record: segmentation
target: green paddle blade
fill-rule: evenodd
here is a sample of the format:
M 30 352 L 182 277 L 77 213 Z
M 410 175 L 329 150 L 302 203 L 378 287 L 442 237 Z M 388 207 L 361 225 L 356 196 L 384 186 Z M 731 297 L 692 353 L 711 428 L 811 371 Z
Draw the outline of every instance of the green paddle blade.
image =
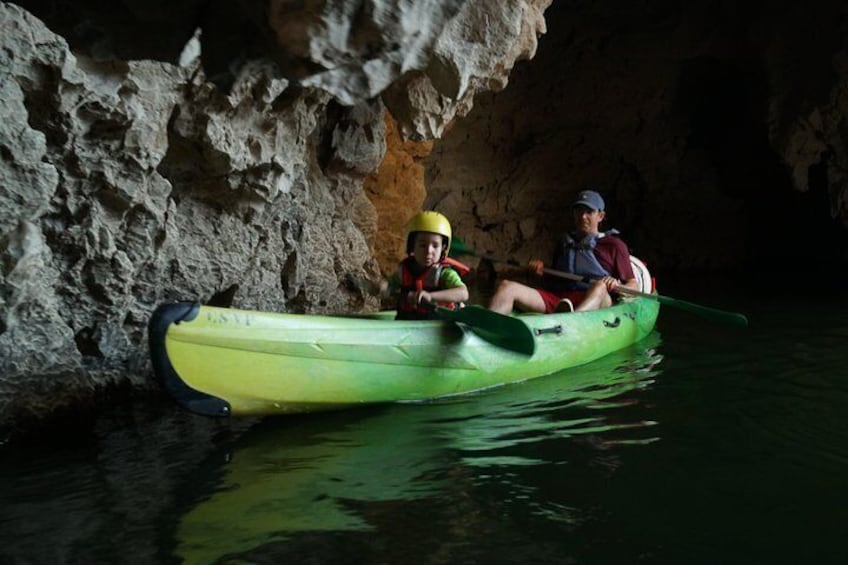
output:
M 477 335 L 496 346 L 527 355 L 534 355 L 536 343 L 531 329 L 519 319 L 497 313 L 475 304 L 458 310 L 452 310 L 438 306 L 435 311 L 439 318 L 465 324 Z
M 464 255 L 479 256 L 478 252 L 477 252 L 466 245 L 460 238 L 454 237 L 451 242 L 451 246 L 449 252 L 449 256 L 454 257 L 462 256 Z
M 747 317 L 740 313 L 731 312 L 704 306 L 678 299 L 671 298 L 666 296 L 656 295 L 658 300 L 662 304 L 678 308 L 701 316 L 711 320 L 745 327 L 749 325 Z

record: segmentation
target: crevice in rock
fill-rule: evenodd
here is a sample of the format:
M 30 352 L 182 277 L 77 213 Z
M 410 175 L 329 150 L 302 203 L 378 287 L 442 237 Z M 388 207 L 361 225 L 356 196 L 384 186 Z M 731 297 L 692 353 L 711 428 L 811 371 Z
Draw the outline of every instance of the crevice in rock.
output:
M 290 287 L 290 277 L 296 273 L 297 253 L 293 251 L 286 258 L 285 263 L 281 271 L 281 287 L 285 293 Z
M 169 117 L 167 128 L 168 143 L 166 152 L 158 165 L 156 170 L 164 179 L 170 183 L 172 189 L 170 196 L 178 206 L 181 200 L 181 185 L 188 177 L 188 171 L 195 162 L 197 150 L 191 151 L 192 145 L 182 136 L 178 134 L 175 125 L 181 114 L 181 109 L 179 105 L 175 105 Z
M 272 112 L 281 113 L 292 107 L 294 103 L 302 97 L 304 90 L 302 86 L 299 83 L 292 81 L 274 100 L 271 105 Z
M 305 292 L 305 289 L 301 287 L 298 292 L 293 298 L 289 299 L 286 305 L 286 310 L 289 312 L 299 314 L 303 314 L 307 313 L 309 302 Z
M 341 120 L 344 113 L 344 107 L 334 101 L 327 103 L 324 119 L 324 124 L 319 133 L 320 138 L 317 144 L 316 157 L 318 164 L 322 171 L 326 172 L 331 162 L 334 153 L 333 142 L 333 132 L 336 126 Z
M 212 306 L 227 308 L 231 307 L 233 303 L 235 295 L 239 288 L 239 284 L 233 284 L 223 290 L 215 293 L 206 302 L 207 305 Z
M 189 199 L 201 202 L 218 212 L 228 209 L 238 202 L 240 195 L 231 190 L 227 175 L 214 170 L 215 166 L 212 150 L 197 140 L 185 137 L 176 132 L 172 124 L 168 129 L 168 148 L 156 171 L 171 184 L 171 197 L 178 206 L 183 200 Z M 172 123 L 176 118 L 176 113 L 172 118 Z
M 35 76 L 36 80 L 24 82 L 20 85 L 24 95 L 23 103 L 27 110 L 27 119 L 29 126 L 45 135 L 48 146 L 57 147 L 63 146 L 67 140 L 67 124 L 56 123 L 55 120 L 60 119 L 60 114 L 56 112 L 57 95 L 60 79 L 58 69 L 45 65 L 33 65 L 31 76 Z
M 74 338 L 77 349 L 83 357 L 105 358 L 98 345 L 99 337 L 99 331 L 94 327 L 85 327 L 75 333 Z

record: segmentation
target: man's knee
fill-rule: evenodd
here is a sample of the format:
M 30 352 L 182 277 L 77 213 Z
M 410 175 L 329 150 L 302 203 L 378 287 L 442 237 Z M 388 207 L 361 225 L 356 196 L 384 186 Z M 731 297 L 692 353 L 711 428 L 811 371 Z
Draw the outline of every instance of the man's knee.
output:
M 515 282 L 510 280 L 505 279 L 498 282 L 495 292 L 498 294 L 512 294 L 517 286 Z
M 589 290 L 594 293 L 606 292 L 606 286 L 602 280 L 598 279 L 591 283 Z

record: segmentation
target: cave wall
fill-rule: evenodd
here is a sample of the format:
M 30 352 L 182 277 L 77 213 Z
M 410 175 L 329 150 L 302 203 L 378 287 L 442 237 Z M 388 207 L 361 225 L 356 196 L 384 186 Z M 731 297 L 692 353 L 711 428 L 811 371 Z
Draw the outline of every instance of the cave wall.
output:
M 428 194 L 425 207 L 448 211 L 467 243 L 476 249 L 523 260 L 533 256 L 549 257 L 554 240 L 570 223 L 569 205 L 575 191 L 592 186 L 606 194 L 609 207 L 606 226 L 619 228 L 633 248 L 658 272 L 724 271 L 766 267 L 789 256 L 803 257 L 811 269 L 838 274 L 848 260 L 845 114 L 846 110 L 846 5 L 835 2 L 816 2 L 812 5 L 697 1 L 685 5 L 666 2 L 586 2 L 556 1 L 545 13 L 547 29 L 533 61 L 517 66 L 505 91 L 478 95 L 474 109 L 445 134 L 426 161 Z M 813 247 L 802 233 L 817 233 Z
M 363 299 L 340 291 L 343 273 L 356 272 L 373 262 L 369 245 L 357 224 L 374 224 L 374 210 L 358 183 L 380 163 L 384 150 L 383 107 L 378 99 L 343 108 L 327 92 L 311 91 L 286 98 L 287 80 L 271 76 L 262 65 L 246 67 L 227 95 L 206 80 L 196 61 L 184 67 L 155 61 L 103 62 L 71 54 L 64 42 L 24 11 L 3 4 L 0 16 L 4 31 L 3 130 L 3 198 L 0 202 L 3 325 L 0 334 L 0 393 L 5 414 L 49 412 L 53 404 L 88 398 L 98 388 L 128 380 L 142 386 L 149 384 L 145 337 L 147 320 L 157 304 L 170 299 L 185 299 L 285 311 L 344 311 L 362 307 Z
M 347 275 L 375 278 L 401 257 L 390 257 L 406 220 L 419 210 L 424 197 L 422 157 L 429 148 L 425 139 L 471 108 L 476 89 L 501 86 L 517 58 L 532 56 L 549 0 L 328 2 L 122 2 L 37 0 L 0 4 L 0 156 L 0 433 L 11 423 L 40 419 L 58 410 L 92 402 L 104 389 L 152 389 L 145 327 L 156 304 L 176 299 L 277 311 L 324 313 L 376 309 L 377 301 L 346 285 Z M 400 78 L 415 77 L 406 90 L 396 89 L 384 99 L 379 95 Z M 386 116 L 394 106 L 401 118 Z M 479 34 L 490 26 L 498 35 Z

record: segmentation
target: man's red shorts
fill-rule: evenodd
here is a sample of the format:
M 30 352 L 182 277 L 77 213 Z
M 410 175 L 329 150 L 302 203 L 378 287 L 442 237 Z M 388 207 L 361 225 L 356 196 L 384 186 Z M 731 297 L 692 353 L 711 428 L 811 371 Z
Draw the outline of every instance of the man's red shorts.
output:
M 580 290 L 569 290 L 557 292 L 553 292 L 541 289 L 536 289 L 545 303 L 545 313 L 553 313 L 561 299 L 566 298 L 570 299 L 575 308 L 584 300 L 586 291 Z

